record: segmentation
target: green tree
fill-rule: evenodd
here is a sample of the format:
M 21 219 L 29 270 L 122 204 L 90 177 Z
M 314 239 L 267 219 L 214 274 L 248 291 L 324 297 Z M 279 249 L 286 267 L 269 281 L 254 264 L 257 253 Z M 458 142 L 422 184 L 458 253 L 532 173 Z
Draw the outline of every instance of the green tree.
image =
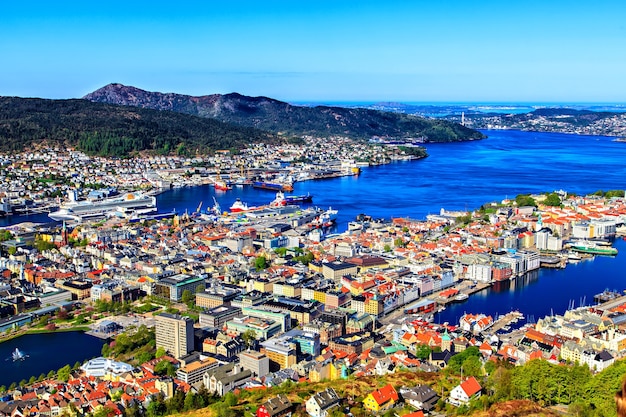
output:
M 561 205 L 561 200 L 558 194 L 554 192 L 548 194 L 543 202 L 544 205 L 557 207 Z
M 241 336 L 242 340 L 243 340 L 248 348 L 251 346 L 256 338 L 256 333 L 253 329 L 249 329 L 242 333 Z
M 536 207 L 537 205 L 536 201 L 529 195 L 527 194 L 522 194 L 517 196 L 516 195 L 515 201 L 518 207 L 531 206 L 532 206 Z
M 154 370 L 156 374 L 161 375 L 173 376 L 176 374 L 176 370 L 173 364 L 170 362 L 166 360 L 162 360 L 155 365 Z
M 68 382 L 71 371 L 71 368 L 69 364 L 61 368 L 57 371 L 57 378 L 64 382 Z
M 155 357 L 158 358 L 159 358 L 166 355 L 166 351 L 164 347 L 160 346 L 156 349 Z
M 267 260 L 265 256 L 259 256 L 255 258 L 255 269 L 258 271 L 266 269 L 268 267 Z
M 188 304 L 190 304 L 194 299 L 195 298 L 193 294 L 189 289 L 185 289 L 182 294 L 181 298 L 183 303 Z

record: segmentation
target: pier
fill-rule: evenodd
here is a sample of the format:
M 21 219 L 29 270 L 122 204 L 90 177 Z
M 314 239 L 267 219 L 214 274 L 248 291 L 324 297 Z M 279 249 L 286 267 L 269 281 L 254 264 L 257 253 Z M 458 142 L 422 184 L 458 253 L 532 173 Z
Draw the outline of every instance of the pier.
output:
M 434 299 L 436 303 L 442 306 L 446 306 L 449 304 L 457 302 L 458 304 L 466 300 L 457 300 L 456 297 L 463 294 L 469 296 L 490 287 L 493 284 L 489 283 L 474 283 L 467 281 L 463 281 L 458 286 L 452 287 L 458 291 L 454 295 L 450 296 L 443 296 L 439 295 L 436 297 Z M 443 290 L 440 294 L 444 292 Z
M 524 319 L 524 315 L 518 311 L 512 311 L 504 315 L 497 317 L 492 326 L 488 330 L 489 333 L 495 333 L 498 331 L 511 324 Z

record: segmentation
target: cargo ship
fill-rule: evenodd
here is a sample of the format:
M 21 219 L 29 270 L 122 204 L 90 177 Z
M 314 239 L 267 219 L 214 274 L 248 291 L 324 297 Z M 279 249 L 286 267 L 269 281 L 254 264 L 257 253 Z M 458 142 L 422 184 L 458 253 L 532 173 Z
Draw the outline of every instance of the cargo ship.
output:
M 270 190 L 273 191 L 292 191 L 294 187 L 290 184 L 275 183 L 259 181 L 256 181 L 252 183 L 253 188 Z
M 272 206 L 296 205 L 300 203 L 312 203 L 313 196 L 309 194 L 305 195 L 285 195 L 282 191 L 278 191 L 274 200 L 269 204 Z

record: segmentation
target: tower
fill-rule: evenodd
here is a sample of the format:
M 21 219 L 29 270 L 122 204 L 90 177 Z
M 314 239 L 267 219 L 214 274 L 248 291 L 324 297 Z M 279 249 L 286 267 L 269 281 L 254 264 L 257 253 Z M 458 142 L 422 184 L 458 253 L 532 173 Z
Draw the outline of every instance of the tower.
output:
M 194 350 L 194 337 L 193 318 L 166 313 L 162 313 L 155 316 L 156 322 L 156 347 L 163 347 L 169 353 L 178 359 L 187 355 Z

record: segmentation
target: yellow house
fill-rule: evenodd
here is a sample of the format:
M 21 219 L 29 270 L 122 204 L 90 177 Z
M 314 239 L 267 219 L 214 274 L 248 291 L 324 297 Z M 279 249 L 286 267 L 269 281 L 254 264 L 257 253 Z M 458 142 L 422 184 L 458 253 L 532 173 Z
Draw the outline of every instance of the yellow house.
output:
M 383 412 L 393 407 L 395 403 L 399 400 L 398 394 L 391 384 L 389 384 L 369 394 L 363 401 L 364 407 L 368 410 L 375 413 Z

